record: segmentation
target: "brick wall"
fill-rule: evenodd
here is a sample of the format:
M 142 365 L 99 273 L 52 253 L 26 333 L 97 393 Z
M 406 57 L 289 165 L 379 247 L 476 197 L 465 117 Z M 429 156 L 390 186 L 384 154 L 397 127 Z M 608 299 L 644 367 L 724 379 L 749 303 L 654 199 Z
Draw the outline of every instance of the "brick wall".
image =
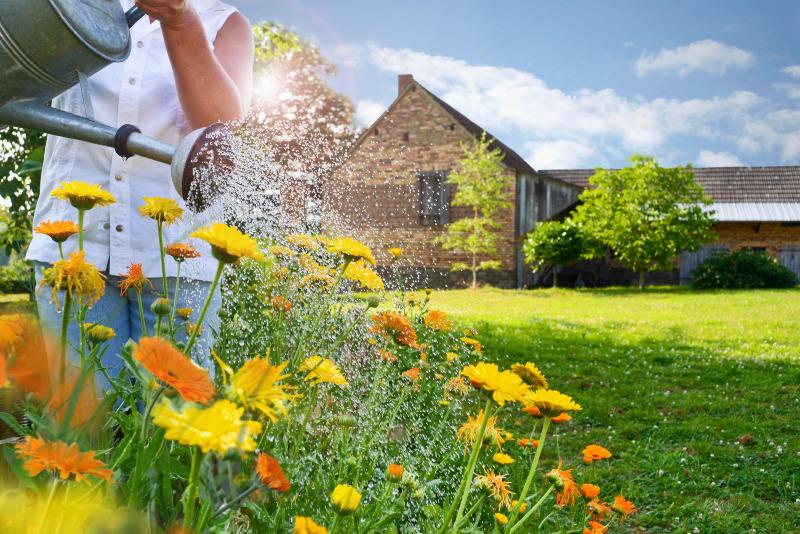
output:
M 718 223 L 714 226 L 714 230 L 720 238 L 715 242 L 726 246 L 732 251 L 745 247 L 764 247 L 770 255 L 777 258 L 782 247 L 789 246 L 800 246 L 800 226 L 777 223 Z
M 355 149 L 343 166 L 336 171 L 326 185 L 324 194 L 326 221 L 364 240 L 374 248 L 379 263 L 387 264 L 388 258 L 384 248 L 398 246 L 407 249 L 403 261 L 406 268 L 446 270 L 453 261 L 467 261 L 466 257 L 442 249 L 431 241 L 444 232 L 442 227 L 422 226 L 419 221 L 419 172 L 454 169 L 463 155 L 461 144 L 473 142 L 473 137 L 423 90 L 412 83 L 409 89 L 398 99 Z M 506 278 L 510 277 L 515 265 L 514 212 L 515 197 L 514 171 L 508 168 L 511 207 L 500 215 L 502 237 L 498 246 L 498 258 L 502 261 Z M 452 221 L 469 214 L 468 208 L 451 207 L 450 216 Z

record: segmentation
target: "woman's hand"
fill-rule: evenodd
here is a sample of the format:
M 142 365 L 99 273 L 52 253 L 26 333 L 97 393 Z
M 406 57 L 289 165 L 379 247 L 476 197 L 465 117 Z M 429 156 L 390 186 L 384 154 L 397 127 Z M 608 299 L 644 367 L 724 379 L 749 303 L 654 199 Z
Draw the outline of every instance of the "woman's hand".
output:
M 195 12 L 189 0 L 136 0 L 136 5 L 140 8 L 153 19 L 158 20 L 164 28 L 175 29 L 179 29 L 187 24 L 192 18 Z

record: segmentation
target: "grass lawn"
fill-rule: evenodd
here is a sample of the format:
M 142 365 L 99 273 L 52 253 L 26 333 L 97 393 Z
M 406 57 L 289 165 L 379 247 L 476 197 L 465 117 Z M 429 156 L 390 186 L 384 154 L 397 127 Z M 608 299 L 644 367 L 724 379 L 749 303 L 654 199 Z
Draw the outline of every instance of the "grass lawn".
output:
M 492 289 L 433 292 L 432 307 L 446 310 L 462 325 L 476 327 L 488 359 L 503 363 L 531 360 L 542 368 L 552 387 L 572 395 L 584 408 L 571 423 L 558 427 L 560 451 L 568 467 L 580 460 L 579 451 L 590 442 L 609 447 L 616 459 L 596 466 L 597 481 L 607 499 L 620 491 L 636 503 L 640 511 L 626 524 L 633 530 L 652 532 L 800 532 L 800 290 L 695 293 L 681 289 L 665 288 L 640 291 L 634 289 L 509 291 Z M 553 447 L 548 462 L 557 463 Z

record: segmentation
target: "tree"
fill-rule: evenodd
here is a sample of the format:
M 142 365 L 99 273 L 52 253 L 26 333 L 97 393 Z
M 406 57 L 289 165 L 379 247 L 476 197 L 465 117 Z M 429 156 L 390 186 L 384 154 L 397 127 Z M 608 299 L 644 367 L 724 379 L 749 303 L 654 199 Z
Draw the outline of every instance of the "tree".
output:
M 453 271 L 470 271 L 472 275 L 471 288 L 477 288 L 477 272 L 483 270 L 500 269 L 501 261 L 489 259 L 478 262 L 478 255 L 489 256 L 497 253 L 497 245 L 499 238 L 497 231 L 502 225 L 495 218 L 500 211 L 510 207 L 508 187 L 512 179 L 507 173 L 502 163 L 504 157 L 499 148 L 490 149 L 491 140 L 484 133 L 480 139 L 471 144 L 462 147 L 464 154 L 456 170 L 449 175 L 446 183 L 456 186 L 456 192 L 451 202 L 452 206 L 463 206 L 471 209 L 471 215 L 457 220 L 447 225 L 445 234 L 433 240 L 447 250 L 451 250 L 467 254 L 470 258 L 470 263 L 456 262 L 451 265 Z
M 583 258 L 586 253 L 585 239 L 584 234 L 580 226 L 570 219 L 563 221 L 551 221 L 539 223 L 527 236 L 523 244 L 523 254 L 525 261 L 533 270 L 537 270 L 544 266 L 550 266 L 553 270 L 553 287 L 557 287 L 557 278 L 558 268 L 574 263 Z
M 3 216 L 2 229 L 0 233 L 0 244 L 8 255 L 13 251 L 20 252 L 29 243 L 32 219 L 38 197 L 45 143 L 45 136 L 39 132 L 17 128 L 0 129 L 0 197 L 4 198 L 9 204 L 7 216 Z
M 711 228 L 714 222 L 713 215 L 702 208 L 711 202 L 700 185 L 695 182 L 691 166 L 668 168 L 661 167 L 653 157 L 633 155 L 630 166 L 619 170 L 597 170 L 589 180 L 590 186 L 579 196 L 582 203 L 577 209 L 574 218 L 595 239 L 612 250 L 617 258 L 639 275 L 639 288 L 643 287 L 645 272 L 670 268 L 673 260 L 680 252 L 697 250 L 701 244 L 715 238 Z

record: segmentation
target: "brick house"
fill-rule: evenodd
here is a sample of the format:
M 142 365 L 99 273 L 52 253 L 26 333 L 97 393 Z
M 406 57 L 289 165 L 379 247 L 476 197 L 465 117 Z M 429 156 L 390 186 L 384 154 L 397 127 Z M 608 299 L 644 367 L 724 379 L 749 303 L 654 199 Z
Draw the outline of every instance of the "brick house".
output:
M 433 244 L 449 222 L 470 214 L 467 209 L 449 204 L 454 192 L 444 180 L 462 157 L 462 146 L 479 138 L 486 131 L 425 88 L 409 74 L 398 76 L 398 96 L 381 116 L 357 139 L 343 164 L 337 168 L 323 185 L 323 221 L 356 234 L 374 248 L 380 268 L 392 263 L 387 247 L 403 247 L 406 253 L 397 266 L 406 281 L 420 287 L 456 287 L 466 282 L 466 273 L 450 273 L 450 263 L 468 259 Z M 719 240 L 694 253 L 685 253 L 677 260 L 675 272 L 655 273 L 647 278 L 650 282 L 673 283 L 690 281 L 690 271 L 714 252 L 745 247 L 766 251 L 800 274 L 800 166 L 695 168 L 695 178 L 712 198 Z M 498 217 L 503 225 L 497 258 L 503 263 L 500 271 L 482 273 L 479 280 L 503 287 L 524 287 L 548 282 L 540 273 L 531 273 L 522 260 L 520 243 L 537 222 L 565 216 L 577 203 L 579 194 L 587 185 L 593 169 L 536 170 L 513 150 L 486 132 L 503 154 L 511 206 Z M 613 261 L 579 263 L 558 276 L 560 282 L 592 285 L 629 284 L 634 275 Z

